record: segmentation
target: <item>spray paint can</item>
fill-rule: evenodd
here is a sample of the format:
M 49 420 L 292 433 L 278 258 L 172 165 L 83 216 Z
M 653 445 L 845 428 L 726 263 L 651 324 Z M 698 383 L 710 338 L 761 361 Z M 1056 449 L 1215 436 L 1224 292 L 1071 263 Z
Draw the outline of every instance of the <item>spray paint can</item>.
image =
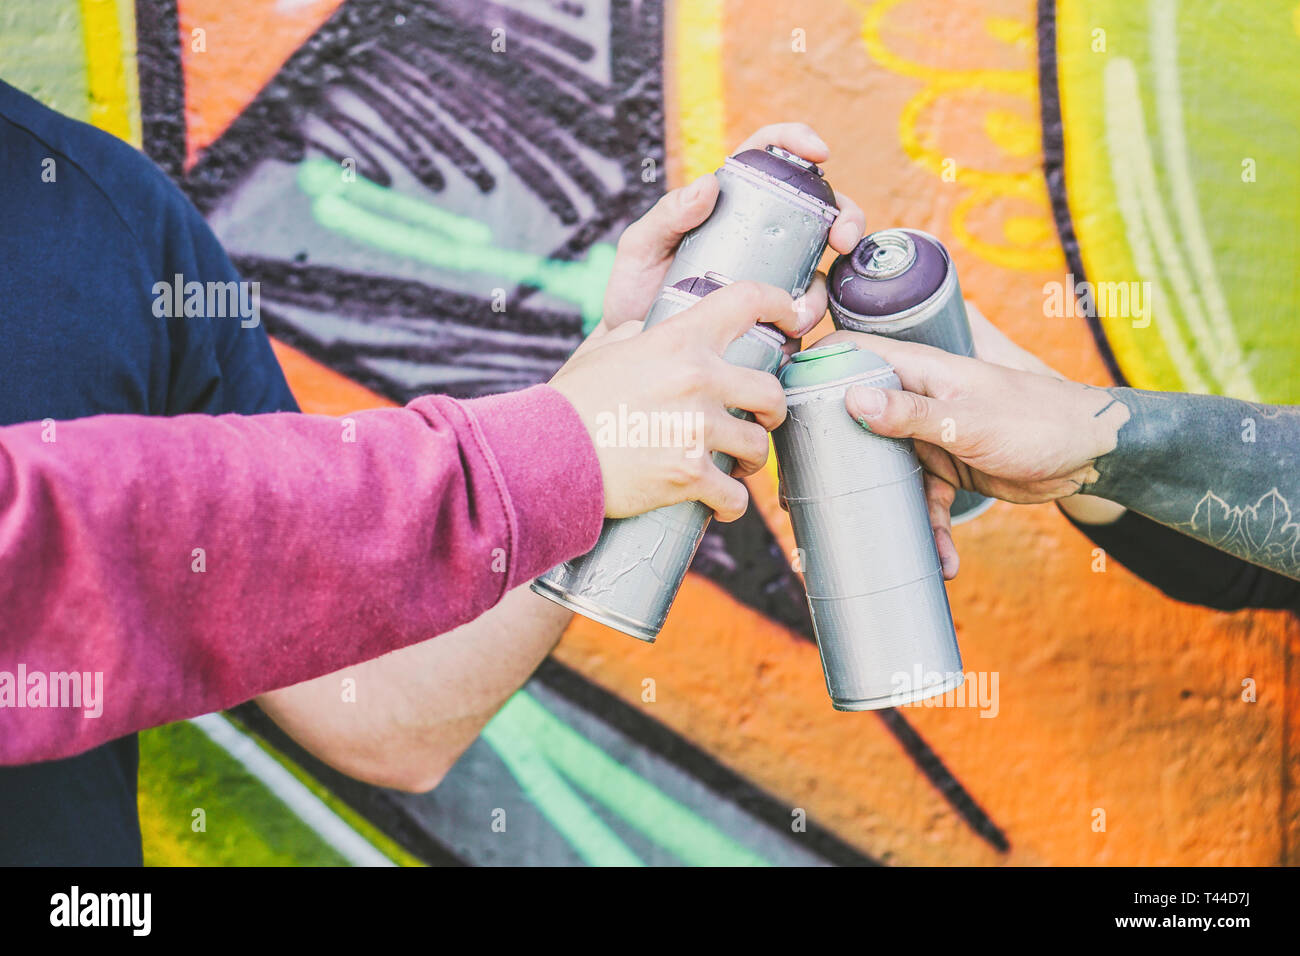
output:
M 783 496 L 788 506 L 828 690 L 835 709 L 853 711 L 889 708 L 945 693 L 962 683 L 961 659 L 925 500 L 921 468 L 911 441 L 875 436 L 856 423 L 844 408 L 845 391 L 852 385 L 901 388 L 893 369 L 879 357 L 845 342 L 802 351 L 780 372 L 787 399 L 787 419 L 773 433 Z
M 533 582 L 532 590 L 578 613 L 647 642 L 655 641 L 712 517 L 712 510 L 697 501 L 687 501 L 629 518 L 606 519 L 599 540 L 591 552 L 557 566 Z M 775 373 L 781 362 L 786 336 L 769 326 L 759 324 L 731 343 L 722 357 L 734 365 Z M 664 288 L 646 316 L 645 329 L 678 314 L 730 281 L 712 272 L 706 276 L 686 278 Z M 715 452 L 711 454 L 715 465 L 729 475 L 736 463 L 732 457 Z M 753 421 L 751 413 L 732 409 L 732 414 Z
M 913 229 L 886 229 L 865 236 L 850 253 L 837 257 L 828 273 L 829 306 L 836 328 L 875 334 L 937 347 L 957 355 L 974 356 L 974 348 L 969 323 L 955 268 L 944 246 L 933 236 Z M 976 517 L 990 507 L 994 500 L 971 491 L 958 490 L 950 513 L 954 524 Z
M 666 277 L 667 284 L 711 271 L 726 275 L 735 281 L 752 280 L 774 285 L 798 297 L 806 291 L 827 244 L 830 228 L 838 214 L 833 191 L 818 166 L 774 145 L 761 149 L 750 149 L 727 159 L 716 173 L 721 191 L 711 217 L 684 236 Z

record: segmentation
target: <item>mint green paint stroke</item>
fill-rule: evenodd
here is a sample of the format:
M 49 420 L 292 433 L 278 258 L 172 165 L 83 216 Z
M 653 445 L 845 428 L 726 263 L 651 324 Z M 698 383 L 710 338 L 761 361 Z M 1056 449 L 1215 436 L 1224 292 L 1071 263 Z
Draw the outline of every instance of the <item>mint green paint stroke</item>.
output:
M 621 764 L 547 710 L 526 691 L 517 692 L 488 726 L 496 737 L 511 736 L 532 741 L 557 769 L 578 787 L 656 845 L 664 847 L 688 865 L 767 866 L 769 862 L 720 831 L 716 827 Z
M 344 183 L 340 168 L 327 160 L 311 159 L 299 165 L 297 180 L 300 189 L 312 198 L 312 214 L 321 225 L 352 240 L 444 269 L 499 275 L 511 283 L 535 285 L 547 292 L 577 305 L 582 313 L 584 335 L 598 323 L 615 250 L 609 243 L 593 244 L 585 260 L 567 261 L 494 246 L 489 225 L 449 212 L 424 201 L 389 190 L 361 177 Z
M 611 828 L 592 811 L 564 780 L 529 736 L 499 714 L 483 731 L 482 736 L 492 746 L 531 801 L 589 866 L 644 866 L 643 862 L 628 848 Z
M 0 71 L 5 81 L 41 101 L 44 105 L 73 118 L 85 121 L 90 117 L 89 87 L 86 72 L 86 47 L 80 0 L 45 0 L 40 3 L 0 3 Z
M 297 177 L 299 188 L 314 198 L 342 194 L 350 203 L 419 226 L 424 226 L 466 243 L 484 245 L 492 242 L 491 228 L 485 223 L 452 213 L 426 202 L 381 186 L 363 177 L 357 177 L 353 182 L 344 182 L 340 167 L 326 160 L 309 158 L 299 166 Z

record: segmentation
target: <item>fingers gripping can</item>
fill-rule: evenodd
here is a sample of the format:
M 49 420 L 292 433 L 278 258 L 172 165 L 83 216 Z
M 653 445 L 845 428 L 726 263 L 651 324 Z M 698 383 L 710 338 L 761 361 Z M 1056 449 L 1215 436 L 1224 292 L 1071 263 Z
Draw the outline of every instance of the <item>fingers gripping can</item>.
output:
M 875 436 L 856 423 L 844 408 L 845 391 L 852 385 L 900 388 L 892 368 L 876 355 L 841 342 L 800 352 L 779 375 L 787 396 L 787 419 L 773 433 L 783 495 L 788 505 L 814 629 L 833 707 L 850 711 L 884 709 L 945 693 L 962 683 L 961 659 L 926 505 L 920 465 L 910 441 Z
M 774 285 L 798 297 L 806 291 L 827 244 L 830 228 L 838 214 L 833 191 L 818 166 L 774 145 L 761 149 L 750 149 L 727 159 L 717 173 L 720 191 L 714 210 L 704 223 L 687 233 L 680 244 L 665 280 L 668 284 L 710 272 L 726 275 L 734 281 L 751 280 Z
M 700 502 L 688 501 L 633 517 L 606 520 L 597 543 L 591 552 L 557 566 L 531 584 L 536 592 L 580 614 L 647 642 L 655 641 L 712 517 L 712 511 Z M 747 331 L 724 351 L 723 358 L 735 365 L 775 373 L 782 359 L 785 336 L 769 326 L 759 325 Z M 729 281 L 719 275 L 686 278 L 663 290 L 646 317 L 646 329 L 677 314 Z M 728 474 L 734 468 L 735 459 L 714 451 L 713 464 Z M 750 413 L 732 409 L 732 414 L 753 421 Z M 679 434 L 689 439 L 683 422 Z
M 930 345 L 958 355 L 975 355 L 969 322 L 954 265 L 942 243 L 925 232 L 908 229 L 886 229 L 865 236 L 850 253 L 837 257 L 828 274 L 829 307 L 836 327 Z M 950 513 L 954 524 L 976 517 L 992 505 L 993 500 L 972 491 L 958 490 Z

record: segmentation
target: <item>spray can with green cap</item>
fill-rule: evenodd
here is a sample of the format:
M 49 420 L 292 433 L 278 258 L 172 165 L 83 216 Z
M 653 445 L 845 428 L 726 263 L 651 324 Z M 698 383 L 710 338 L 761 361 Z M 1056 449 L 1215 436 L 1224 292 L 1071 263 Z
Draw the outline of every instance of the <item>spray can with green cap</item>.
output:
M 945 693 L 962 683 L 961 659 L 925 499 L 921 467 L 910 441 L 874 435 L 853 420 L 844 407 L 845 392 L 854 385 L 896 389 L 902 387 L 892 368 L 881 358 L 845 342 L 799 352 L 779 375 L 786 392 L 788 417 L 773 433 L 783 499 L 788 508 L 798 550 L 796 565 L 803 573 L 808 603 L 829 693 L 836 710 L 857 711 L 890 708 Z
M 957 355 L 974 356 L 974 344 L 955 267 L 946 249 L 935 237 L 919 230 L 896 228 L 877 231 L 861 239 L 852 251 L 836 258 L 828 272 L 829 309 L 838 329 L 876 334 L 940 348 Z M 953 524 L 974 518 L 991 507 L 994 499 L 958 488 L 951 510 Z
M 582 615 L 647 642 L 655 641 L 712 517 L 711 509 L 697 501 L 687 501 L 633 517 L 606 520 L 597 543 L 590 552 L 553 568 L 532 583 L 533 591 Z M 786 336 L 769 325 L 756 325 L 730 344 L 721 356 L 733 365 L 775 373 L 782 359 Z M 643 328 L 651 327 L 683 311 L 731 281 L 715 273 L 683 279 L 663 289 L 647 315 Z M 734 458 L 714 451 L 712 461 L 722 471 L 729 474 L 735 466 Z M 732 409 L 732 414 L 753 421 L 751 413 Z

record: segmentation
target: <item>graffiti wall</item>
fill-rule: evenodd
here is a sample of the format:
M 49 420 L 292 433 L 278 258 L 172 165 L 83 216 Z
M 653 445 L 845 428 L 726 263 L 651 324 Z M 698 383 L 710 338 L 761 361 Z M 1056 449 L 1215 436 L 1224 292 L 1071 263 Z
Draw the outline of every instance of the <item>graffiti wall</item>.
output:
M 1300 6 L 1276 0 L 1227 17 L 1228 4 L 1056 0 L 830 0 L 794 5 L 767 0 L 405 0 L 3 0 L 0 4 L 0 75 L 59 109 L 134 142 L 174 177 L 208 219 L 246 278 L 261 281 L 264 320 L 304 409 L 336 413 L 437 392 L 469 397 L 544 382 L 597 319 L 617 235 L 666 189 L 712 168 L 755 127 L 788 118 L 809 121 L 832 145 L 827 177 L 866 209 L 869 229 L 908 224 L 940 235 L 954 255 L 966 294 L 1009 334 L 1072 378 L 1297 402 L 1300 233 Z M 768 472 L 749 480 L 754 506 L 741 522 L 712 528 L 658 644 L 647 647 L 582 619 L 435 791 L 420 797 L 362 786 L 316 763 L 253 709 L 236 716 L 244 736 L 358 837 L 396 863 L 1294 864 L 1300 851 L 1300 677 L 1294 664 L 1300 627 L 1281 615 L 1212 613 L 1169 601 L 1094 550 L 1053 508 L 1000 505 L 955 532 L 963 569 L 949 591 L 970 678 L 964 700 L 858 715 L 831 711 L 790 554 L 794 542 Z M 147 858 L 155 862 L 358 862 L 294 815 L 256 760 L 202 727 L 183 725 L 144 736 L 141 802 Z M 1080 282 L 1123 284 L 1143 297 L 1141 312 L 1079 308 Z M 208 834 L 191 834 L 188 809 L 199 798 L 226 807 Z M 511 814 L 507 833 L 491 827 L 494 807 Z

